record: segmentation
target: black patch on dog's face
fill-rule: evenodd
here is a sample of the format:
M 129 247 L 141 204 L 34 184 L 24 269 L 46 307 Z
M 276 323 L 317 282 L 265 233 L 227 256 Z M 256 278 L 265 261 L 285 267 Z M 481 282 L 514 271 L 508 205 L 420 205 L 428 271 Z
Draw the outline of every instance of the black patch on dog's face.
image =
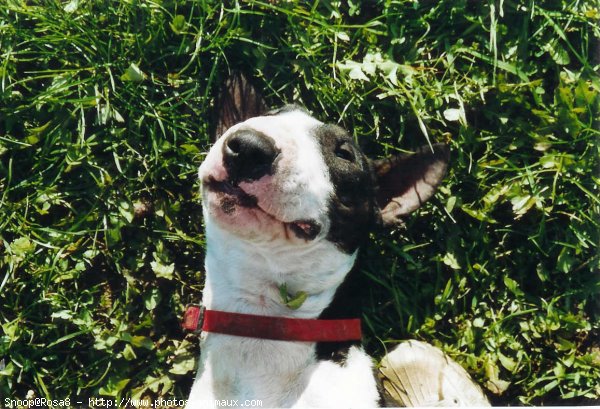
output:
M 314 131 L 314 135 L 320 145 L 325 163 L 329 170 L 331 181 L 334 187 L 334 193 L 330 199 L 328 215 L 331 223 L 327 239 L 337 245 L 339 249 L 349 254 L 354 252 L 367 237 L 374 221 L 375 209 L 374 211 L 375 182 L 369 163 L 364 155 L 347 132 L 338 126 L 326 124 L 319 127 Z
M 325 124 L 315 130 L 314 135 L 320 146 L 324 160 L 328 168 L 334 192 L 330 199 L 328 214 L 331 224 L 327 237 L 328 240 L 336 244 L 339 249 L 349 254 L 354 253 L 366 239 L 375 221 L 375 198 L 376 183 L 368 160 L 347 132 L 338 126 Z M 356 264 L 338 288 L 331 303 L 320 315 L 319 319 L 344 319 L 361 317 L 362 307 L 362 293 L 365 288 Z M 318 360 L 331 360 L 340 364 L 344 363 L 350 347 L 354 345 L 360 345 L 360 341 L 350 341 L 346 342 L 317 342 L 316 353 Z

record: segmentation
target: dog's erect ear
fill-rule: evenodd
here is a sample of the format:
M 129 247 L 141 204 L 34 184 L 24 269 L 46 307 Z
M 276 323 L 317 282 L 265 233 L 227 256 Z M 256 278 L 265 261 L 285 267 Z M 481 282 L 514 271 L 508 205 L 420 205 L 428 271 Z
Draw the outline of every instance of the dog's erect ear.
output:
M 397 155 L 387 158 L 372 161 L 373 168 L 376 174 L 378 181 L 377 203 L 380 210 L 382 222 L 386 225 L 402 224 L 401 217 L 407 215 L 417 209 L 433 195 L 446 174 L 449 160 L 449 147 L 445 144 L 434 144 L 433 148 L 427 145 L 420 148 L 414 153 Z
M 216 127 L 213 137 L 213 141 L 220 137 L 227 129 L 236 124 L 245 120 L 262 114 L 267 111 L 267 106 L 261 94 L 246 78 L 241 72 L 233 72 L 226 81 L 216 101 Z

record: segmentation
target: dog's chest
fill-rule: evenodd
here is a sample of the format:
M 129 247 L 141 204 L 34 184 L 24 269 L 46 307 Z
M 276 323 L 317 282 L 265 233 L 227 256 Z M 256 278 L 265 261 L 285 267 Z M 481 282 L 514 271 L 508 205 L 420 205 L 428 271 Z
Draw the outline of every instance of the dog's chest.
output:
M 202 342 L 203 350 L 207 352 L 202 361 L 201 376 L 197 381 L 190 400 L 198 398 L 206 404 L 223 399 L 236 400 L 240 402 L 260 398 L 263 407 L 317 407 L 334 406 L 339 407 L 376 406 L 378 397 L 372 373 L 370 358 L 359 348 L 355 347 L 351 349 L 345 362 L 317 361 L 314 357 L 314 344 L 308 343 L 274 341 L 240 338 L 209 333 Z
M 200 381 L 206 376 L 210 378 L 211 395 L 218 399 L 255 399 L 259 397 L 266 400 L 265 404 L 280 406 L 289 406 L 285 402 L 302 381 L 302 373 L 313 364 L 311 346 L 299 343 L 243 338 L 217 334 L 207 334 L 202 343 L 202 348 L 206 353 L 203 360 L 205 365 L 204 372 Z

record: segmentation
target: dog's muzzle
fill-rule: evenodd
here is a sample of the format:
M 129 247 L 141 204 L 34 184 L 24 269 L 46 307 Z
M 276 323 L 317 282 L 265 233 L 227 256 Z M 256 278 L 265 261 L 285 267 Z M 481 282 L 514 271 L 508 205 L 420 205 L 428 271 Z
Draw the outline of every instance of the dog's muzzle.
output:
M 211 177 L 203 184 L 209 191 L 222 194 L 228 198 L 221 200 L 221 209 L 226 213 L 230 213 L 234 211 L 236 206 L 253 209 L 257 209 L 268 215 L 258 204 L 258 200 L 255 196 L 247 194 L 243 189 L 233 184 L 229 181 L 218 181 Z M 285 227 L 290 229 L 297 237 L 308 241 L 313 240 L 318 236 L 321 231 L 321 226 L 317 221 L 309 219 L 301 219 L 288 222 L 280 221 Z M 269 214 L 269 217 L 275 217 Z

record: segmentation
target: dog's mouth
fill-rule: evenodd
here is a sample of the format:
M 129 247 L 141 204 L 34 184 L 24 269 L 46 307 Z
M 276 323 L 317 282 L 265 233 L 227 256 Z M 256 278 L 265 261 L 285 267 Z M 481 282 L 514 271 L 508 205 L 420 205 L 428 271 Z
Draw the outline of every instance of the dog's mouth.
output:
M 296 237 L 309 241 L 315 239 L 321 231 L 321 227 L 319 223 L 313 220 L 300 219 L 288 222 L 279 219 L 270 213 L 261 208 L 257 197 L 247 193 L 240 187 L 227 180 L 219 181 L 210 176 L 203 184 L 208 190 L 221 195 L 221 201 L 220 206 L 222 211 L 226 214 L 232 214 L 235 210 L 236 206 L 256 210 L 262 213 L 266 216 L 282 224 L 287 234 L 288 230 L 294 233 Z

